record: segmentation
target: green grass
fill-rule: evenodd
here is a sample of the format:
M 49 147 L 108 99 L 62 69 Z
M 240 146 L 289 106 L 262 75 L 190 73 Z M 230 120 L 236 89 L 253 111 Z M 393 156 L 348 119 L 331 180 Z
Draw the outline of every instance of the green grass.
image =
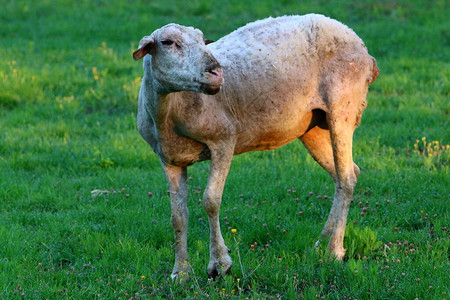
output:
M 449 118 L 450 106 L 450 59 L 448 1 L 256 1 L 133 1 L 105 0 L 89 1 L 52 0 L 30 2 L 0 0 L 0 210 L 0 299 L 52 299 L 177 298 L 281 298 L 372 299 L 448 299 L 449 246 L 450 150 L 432 151 L 438 141 L 440 147 L 450 144 Z M 135 124 L 137 96 L 142 67 L 130 58 L 141 37 L 170 22 L 196 26 L 204 31 L 206 38 L 217 39 L 247 22 L 265 17 L 310 12 L 323 13 L 347 24 L 357 32 L 377 60 L 381 75 L 371 87 L 361 126 L 356 132 L 354 146 L 355 160 L 362 170 L 349 216 L 346 244 L 348 257 L 343 263 L 330 260 L 326 249 L 313 249 L 328 214 L 333 194 L 332 180 L 313 160 L 301 144 L 295 142 L 275 151 L 250 153 L 235 157 L 225 191 L 221 213 L 222 229 L 234 263 L 232 274 L 214 282 L 207 281 L 208 233 L 207 216 L 198 200 L 206 184 L 208 162 L 190 167 L 190 197 L 189 250 L 193 273 L 190 281 L 176 285 L 169 280 L 174 257 L 167 186 L 158 159 L 137 132 Z M 107 190 L 108 194 L 92 197 L 91 190 Z

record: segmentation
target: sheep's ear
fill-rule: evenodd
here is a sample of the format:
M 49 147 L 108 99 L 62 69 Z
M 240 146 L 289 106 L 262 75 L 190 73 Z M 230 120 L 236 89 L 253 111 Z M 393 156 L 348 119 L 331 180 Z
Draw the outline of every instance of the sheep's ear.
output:
M 207 45 L 214 42 L 215 41 L 207 39 L 206 41 L 205 39 L 205 45 Z
M 147 54 L 149 53 L 154 44 L 154 38 L 152 34 L 151 36 L 147 36 L 143 37 L 139 43 L 139 46 L 137 50 L 133 52 L 133 58 L 136 60 L 138 60 L 142 58 Z

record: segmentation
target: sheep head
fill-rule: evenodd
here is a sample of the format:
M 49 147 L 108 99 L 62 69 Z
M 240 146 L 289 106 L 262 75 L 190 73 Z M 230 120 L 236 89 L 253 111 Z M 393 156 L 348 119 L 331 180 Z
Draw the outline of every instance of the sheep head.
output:
M 211 95 L 215 94 L 219 91 L 223 81 L 223 76 L 221 67 L 206 45 L 212 41 L 203 39 L 203 33 L 199 30 L 192 27 L 187 27 L 174 24 L 169 24 L 153 32 L 150 36 L 146 36 L 141 39 L 138 49 L 133 54 L 133 59 L 138 60 L 149 54 L 152 58 L 151 63 L 152 73 L 155 78 L 167 93 L 181 91 L 196 91 Z

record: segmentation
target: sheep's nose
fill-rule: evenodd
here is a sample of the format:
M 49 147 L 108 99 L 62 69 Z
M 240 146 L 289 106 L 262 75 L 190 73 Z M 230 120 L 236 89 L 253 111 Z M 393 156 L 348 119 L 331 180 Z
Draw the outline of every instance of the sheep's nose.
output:
M 221 85 L 223 82 L 223 72 L 221 66 L 218 64 L 214 64 L 209 66 L 205 69 L 205 77 L 204 77 L 209 84 L 214 85 Z
M 205 69 L 202 80 L 203 80 L 201 87 L 202 92 L 207 93 L 205 94 L 213 95 L 219 92 L 222 85 L 224 81 L 222 68 L 221 68 L 219 64 L 212 64 L 205 68 Z
M 208 66 L 205 71 L 208 73 L 209 73 L 218 77 L 222 77 L 223 75 L 222 69 L 219 64 L 215 64 L 211 66 Z

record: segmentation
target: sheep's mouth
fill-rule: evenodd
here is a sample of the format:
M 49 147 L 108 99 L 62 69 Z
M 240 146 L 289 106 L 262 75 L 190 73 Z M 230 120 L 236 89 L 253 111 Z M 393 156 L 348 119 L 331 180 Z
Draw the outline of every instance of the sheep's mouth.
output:
M 200 88 L 202 92 L 206 94 L 211 95 L 217 94 L 220 90 L 221 88 L 221 84 L 216 84 L 200 83 Z

